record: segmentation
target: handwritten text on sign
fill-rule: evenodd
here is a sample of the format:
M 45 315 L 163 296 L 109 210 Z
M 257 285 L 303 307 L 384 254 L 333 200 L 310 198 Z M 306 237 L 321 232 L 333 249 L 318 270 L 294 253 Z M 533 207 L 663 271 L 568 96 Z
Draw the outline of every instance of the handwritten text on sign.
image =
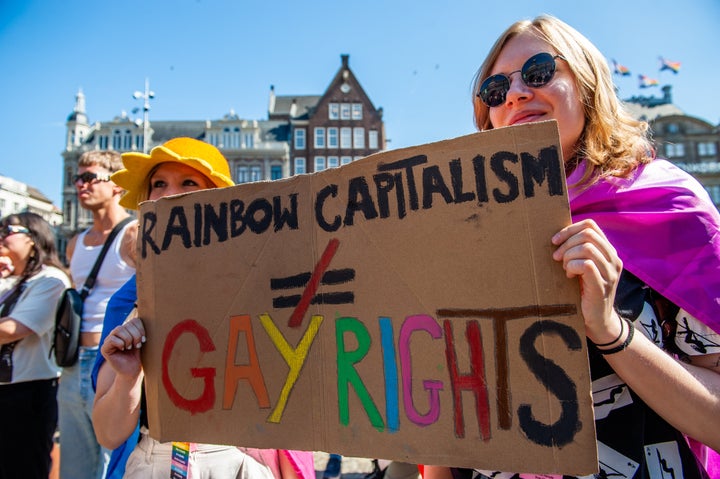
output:
M 595 470 L 594 431 L 577 287 L 551 258 L 551 236 L 570 221 L 554 122 L 493 131 L 429 145 L 379 154 L 337 169 L 276 182 L 250 184 L 147 203 L 141 209 L 139 303 L 150 341 L 144 355 L 151 432 L 156 438 L 262 447 L 333 451 L 354 456 L 398 459 L 412 462 L 540 472 L 588 473 Z M 509 453 L 522 446 L 523 455 Z

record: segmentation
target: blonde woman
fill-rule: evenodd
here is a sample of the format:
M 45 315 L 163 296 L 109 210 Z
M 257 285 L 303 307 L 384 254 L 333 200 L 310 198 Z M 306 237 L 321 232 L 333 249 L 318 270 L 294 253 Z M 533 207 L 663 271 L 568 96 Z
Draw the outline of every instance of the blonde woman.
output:
M 664 160 L 656 159 L 646 133 L 647 125 L 630 117 L 616 97 L 606 60 L 584 36 L 554 17 L 541 16 L 533 20 L 516 22 L 499 37 L 476 76 L 473 94 L 476 126 L 481 130 L 552 119 L 558 122 L 562 152 L 565 161 L 571 211 L 574 223 L 547 239 L 556 247 L 552 257 L 561 263 L 569 278 L 578 278 L 582 287 L 581 304 L 589 350 L 592 381 L 615 385 L 616 394 L 612 399 L 596 397 L 595 417 L 600 459 L 600 477 L 621 476 L 635 478 L 665 478 L 667 471 L 684 478 L 720 477 L 712 448 L 720 449 L 720 249 L 720 216 L 702 187 L 694 179 Z M 533 474 L 427 467 L 425 479 L 537 477 Z

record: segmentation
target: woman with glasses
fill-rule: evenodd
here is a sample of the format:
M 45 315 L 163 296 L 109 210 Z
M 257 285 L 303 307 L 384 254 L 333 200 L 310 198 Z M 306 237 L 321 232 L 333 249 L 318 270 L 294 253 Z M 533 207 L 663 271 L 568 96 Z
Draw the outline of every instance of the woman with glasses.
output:
M 554 17 L 541 16 L 533 20 L 516 22 L 498 38 L 476 76 L 473 98 L 476 126 L 482 130 L 552 119 L 557 121 L 565 164 L 573 224 L 547 239 L 554 245 L 553 258 L 561 264 L 568 278 L 577 278 L 581 285 L 581 305 L 588 345 L 598 446 L 600 477 L 655 478 L 697 478 L 720 477 L 715 453 L 705 445 L 720 451 L 720 223 L 720 215 L 699 183 L 665 160 L 656 159 L 647 132 L 647 123 L 633 119 L 617 98 L 605 58 L 583 35 Z M 538 477 L 532 474 L 440 468 L 425 467 L 426 479 Z
M 149 436 L 143 389 L 144 374 L 140 358 L 140 349 L 146 340 L 143 320 L 132 313 L 137 296 L 136 282 L 134 277 L 111 297 L 106 313 L 101 348 L 93 372 L 93 382 L 97 385 L 93 413 L 94 428 L 101 444 L 115 451 L 107 472 L 108 478 L 121 474 L 123 478 L 164 479 L 174 477 L 281 479 L 314 479 L 312 454 L 308 452 L 250 448 L 176 442 L 160 443 Z M 213 145 L 190 138 L 175 138 L 153 149 L 149 155 L 138 153 L 124 153 L 122 157 L 125 168 L 112 175 L 112 180 L 127 191 L 120 201 L 120 205 L 136 210 L 141 202 L 178 194 L 233 185 L 227 160 Z M 139 443 L 134 432 L 139 422 L 141 426 Z M 188 458 L 185 464 L 174 464 L 178 457 Z M 127 464 L 123 462 L 122 456 L 129 453 Z
M 63 291 L 70 286 L 69 277 L 57 254 L 54 233 L 46 221 L 34 213 L 21 213 L 7 216 L 0 221 L 0 267 L 8 276 L 0 284 L 0 410 L 2 414 L 0 422 L 0 479 L 19 478 L 47 478 L 50 470 L 53 439 L 58 417 L 57 390 L 60 371 L 50 353 L 51 349 L 56 305 Z

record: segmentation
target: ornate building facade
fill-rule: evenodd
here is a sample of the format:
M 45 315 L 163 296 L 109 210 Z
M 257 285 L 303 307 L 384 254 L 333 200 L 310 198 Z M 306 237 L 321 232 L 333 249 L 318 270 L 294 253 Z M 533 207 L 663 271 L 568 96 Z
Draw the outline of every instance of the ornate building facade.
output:
M 720 210 L 720 125 L 714 125 L 705 120 L 686 114 L 672 103 L 671 86 L 667 85 L 662 88 L 663 96 L 658 98 L 653 96 L 647 97 L 639 96 L 624 100 L 636 118 L 648 121 L 650 125 L 657 156 L 667 159 L 695 177 L 705 187 L 716 206 Z
M 276 95 L 274 87 L 270 88 L 267 120 L 245 120 L 232 111 L 219 120 L 207 121 L 134 121 L 125 114 L 108 121 L 91 123 L 86 112 L 84 93 L 78 92 L 74 109 L 67 119 L 66 145 L 63 154 L 62 206 L 64 218 L 59 236 L 66 240 L 79 230 L 88 227 L 92 219 L 90 213 L 79 207 L 76 189 L 72 181 L 80 154 L 89 150 L 146 151 L 174 137 L 185 136 L 203 140 L 219 148 L 228 160 L 235 183 L 280 179 L 296 174 L 311 173 L 338 166 L 385 149 L 386 142 L 381 108 L 376 109 L 349 66 L 349 55 L 341 55 L 341 66 L 324 92 L 318 95 L 290 96 Z

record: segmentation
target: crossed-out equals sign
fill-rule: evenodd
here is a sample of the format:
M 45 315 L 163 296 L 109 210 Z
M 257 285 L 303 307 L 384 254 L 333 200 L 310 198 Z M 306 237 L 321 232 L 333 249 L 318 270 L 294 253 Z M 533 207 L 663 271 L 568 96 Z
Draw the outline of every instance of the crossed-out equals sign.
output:
M 304 272 L 296 275 L 280 278 L 270 278 L 270 286 L 272 291 L 280 291 L 297 289 L 301 289 L 297 294 L 281 295 L 273 298 L 273 306 L 275 309 L 288 308 L 294 308 L 300 303 L 303 291 L 306 287 L 311 277 L 311 272 Z M 310 304 L 350 304 L 354 303 L 354 293 L 351 291 L 341 291 L 337 292 L 324 292 L 313 295 Z M 355 270 L 350 268 L 343 269 L 329 270 L 324 272 L 321 278 L 320 284 L 326 286 L 347 284 L 355 279 Z

